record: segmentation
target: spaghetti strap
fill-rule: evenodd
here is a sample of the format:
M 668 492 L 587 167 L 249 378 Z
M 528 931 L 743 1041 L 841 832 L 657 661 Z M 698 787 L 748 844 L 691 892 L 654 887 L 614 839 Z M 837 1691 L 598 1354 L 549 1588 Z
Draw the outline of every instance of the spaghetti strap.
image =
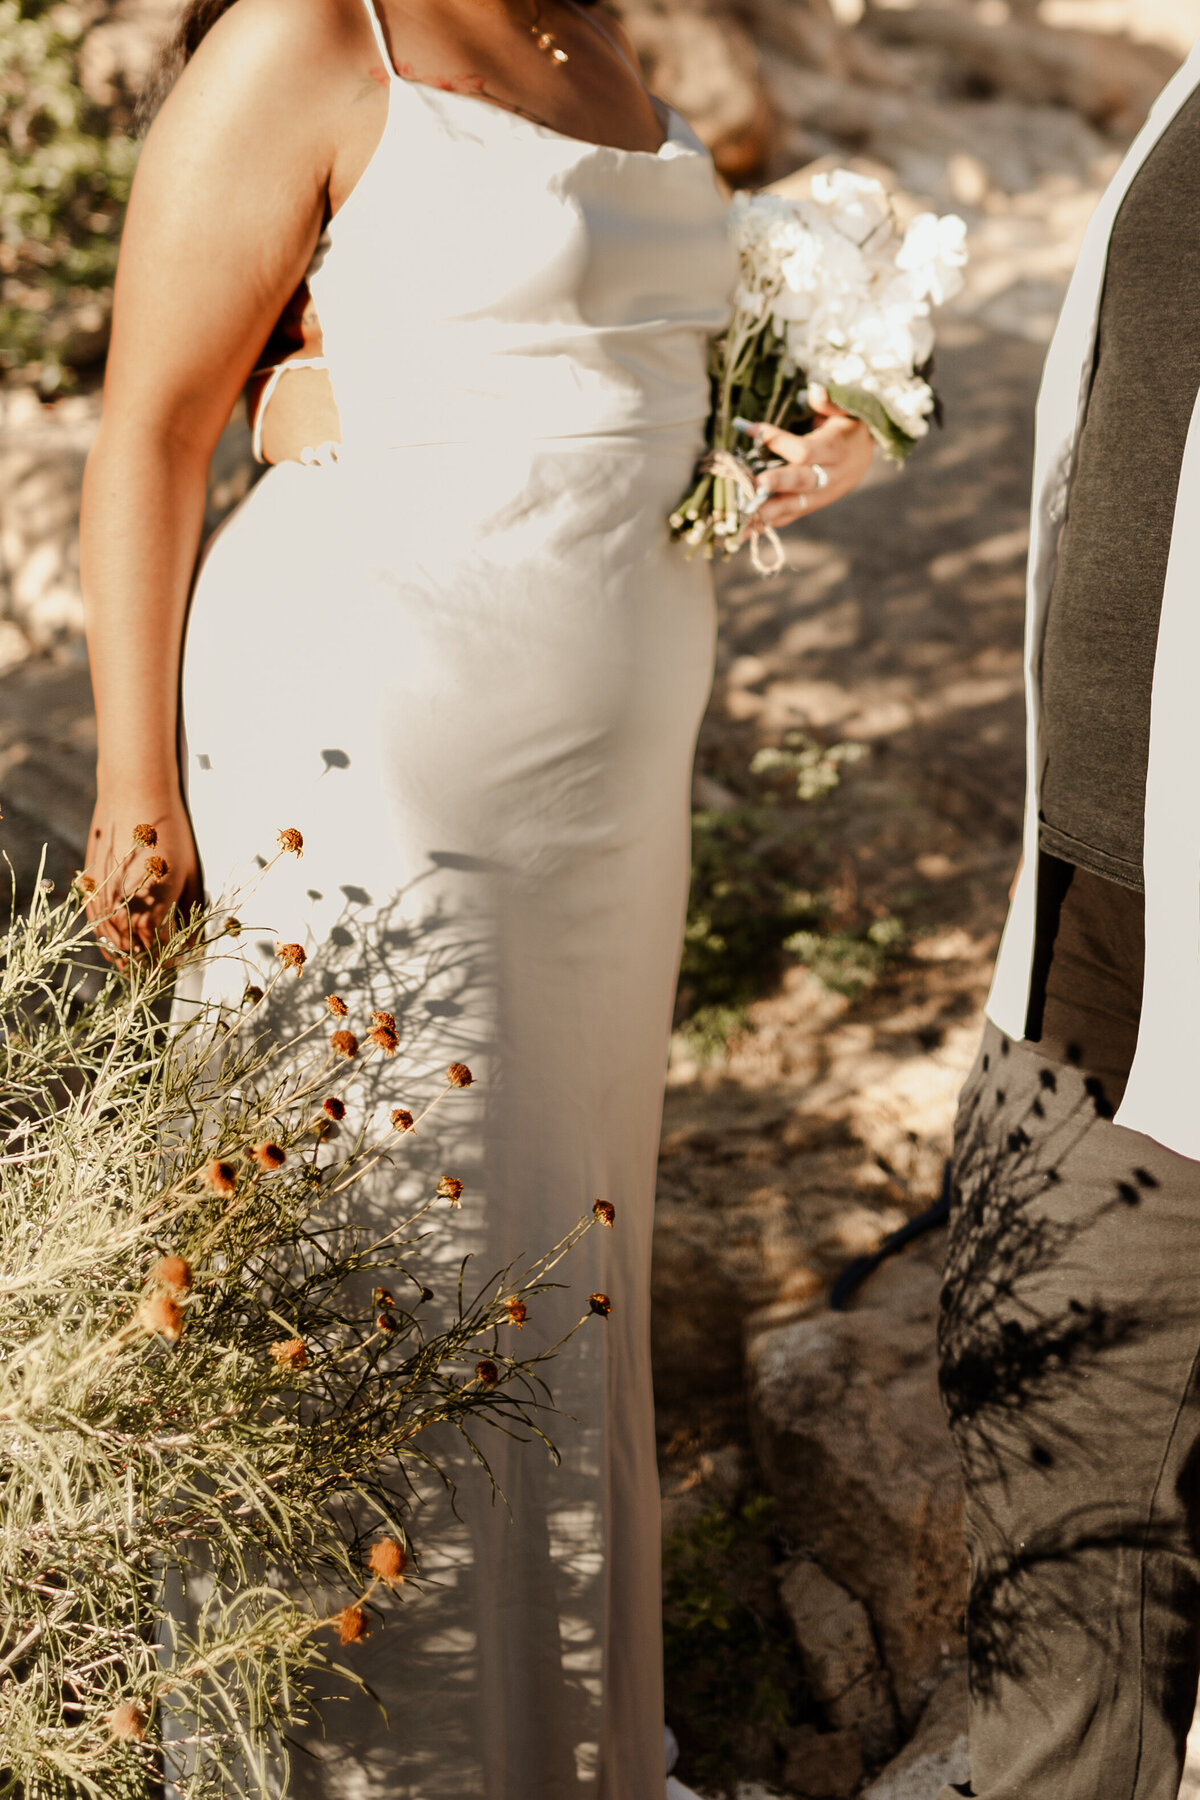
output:
M 293 369 L 327 369 L 329 365 L 325 357 L 288 359 L 253 371 L 252 377 L 265 374 L 268 378 L 259 397 L 252 426 L 252 455 L 254 462 L 262 464 L 266 460 L 263 454 L 263 425 L 267 408 L 283 375 Z
M 624 43 L 604 26 L 590 8 L 581 14 L 586 21 L 618 55 L 637 78 L 639 85 L 644 85 L 642 72 L 636 60 L 630 54 Z M 373 0 L 366 0 L 367 5 L 371 4 Z
M 369 19 L 376 43 L 383 59 L 384 70 L 389 76 L 394 78 L 396 74 L 389 45 L 375 0 L 363 0 L 364 7 Z

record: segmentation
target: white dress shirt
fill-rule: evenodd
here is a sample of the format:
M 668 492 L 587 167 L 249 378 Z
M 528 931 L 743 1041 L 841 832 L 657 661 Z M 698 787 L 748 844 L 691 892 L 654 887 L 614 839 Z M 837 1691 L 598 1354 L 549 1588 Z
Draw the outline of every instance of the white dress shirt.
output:
M 1142 1011 L 1135 1057 L 1116 1121 L 1190 1157 L 1200 1158 L 1200 709 L 1200 397 L 1194 406 L 1179 481 L 1155 658 L 1146 795 L 1144 860 L 1146 948 Z M 1035 933 L 1040 779 L 1044 761 L 1037 668 L 1079 437 L 1086 412 L 1110 235 L 1121 202 L 1146 157 L 1200 80 L 1200 41 L 1159 97 L 1090 222 L 1045 365 L 1038 403 L 1026 618 L 1027 780 L 1023 867 L 1004 932 L 987 1008 L 988 1016 L 1014 1040 L 1025 1037 Z

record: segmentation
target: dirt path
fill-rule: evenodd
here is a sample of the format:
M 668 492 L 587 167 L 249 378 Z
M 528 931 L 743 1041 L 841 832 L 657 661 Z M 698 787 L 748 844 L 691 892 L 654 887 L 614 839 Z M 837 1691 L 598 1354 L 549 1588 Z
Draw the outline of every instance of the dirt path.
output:
M 872 753 L 814 813 L 821 830 L 813 862 L 838 867 L 851 910 L 901 914 L 910 932 L 910 952 L 854 1003 L 798 967 L 757 1004 L 722 1067 L 702 1069 L 677 1042 L 667 1094 L 656 1248 L 656 1359 L 666 1438 L 694 1423 L 696 1372 L 736 1419 L 740 1409 L 742 1332 L 805 1307 L 831 1274 L 937 1195 L 956 1089 L 971 1058 L 1019 839 L 1023 781 L 1022 616 L 1033 402 L 1044 348 L 1036 341 L 958 320 L 944 333 L 940 370 L 949 424 L 899 475 L 881 470 L 861 494 L 790 535 L 790 573 L 767 583 L 737 565 L 722 581 L 720 674 L 701 742 L 699 770 L 732 786 L 758 746 L 794 726 L 869 743 Z

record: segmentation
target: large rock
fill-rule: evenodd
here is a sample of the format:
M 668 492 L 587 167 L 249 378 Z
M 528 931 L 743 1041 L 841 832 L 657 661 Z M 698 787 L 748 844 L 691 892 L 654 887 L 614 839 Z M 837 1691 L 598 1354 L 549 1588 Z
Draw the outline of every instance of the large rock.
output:
M 82 630 L 77 523 L 83 470 L 99 416 L 98 397 L 75 397 L 44 408 L 32 394 L 14 389 L 6 398 L 0 416 L 0 490 L 6 496 L 0 533 L 0 615 L 8 629 L 8 663 L 20 660 L 17 633 L 26 653 L 56 649 L 80 637 Z
M 43 405 L 31 391 L 13 388 L 0 397 L 0 491 L 5 496 L 0 532 L 0 672 L 30 654 L 78 648 L 84 630 L 79 567 L 78 521 L 84 466 L 100 420 L 100 394 L 77 394 Z M 258 473 L 249 455 L 249 433 L 240 404 L 218 443 L 212 460 L 205 530 L 210 532 L 247 491 Z
M 790 1736 L 784 1776 L 788 1793 L 800 1800 L 845 1800 L 858 1791 L 863 1774 L 860 1741 L 853 1729 L 822 1732 L 811 1726 L 797 1728 Z M 745 1800 L 739 1789 L 738 1800 Z
M 1099 184 L 1111 166 L 1111 144 L 1078 114 L 1061 106 L 1035 105 L 1013 99 L 965 99 L 932 101 L 922 95 L 876 87 L 862 80 L 842 80 L 767 50 L 763 57 L 766 80 L 786 133 L 792 131 L 797 162 L 832 152 L 842 162 L 848 153 L 872 158 L 892 172 L 890 180 L 912 194 L 951 204 L 961 199 L 953 173 L 969 158 L 983 174 L 982 189 L 993 188 L 1003 195 L 1025 194 L 1046 181 L 1061 183 L 1064 175 L 1088 184 Z
M 756 40 L 795 59 L 804 66 L 844 79 L 855 71 L 853 40 L 838 20 L 828 0 L 811 0 L 810 5 L 793 0 L 749 0 L 747 17 Z
M 23 666 L 0 673 L 0 807 L 3 811 L 2 846 L 5 860 L 12 865 L 19 903 L 24 903 L 42 873 L 63 892 L 84 860 L 87 830 L 94 801 L 95 732 L 87 667 L 78 658 L 32 657 Z M 7 894 L 11 882 L 7 865 L 0 877 L 0 892 Z
M 718 169 L 731 183 L 752 180 L 768 163 L 774 139 L 774 112 L 762 79 L 758 51 L 747 27 L 714 0 L 621 0 L 620 15 L 639 55 L 650 88 L 682 112 L 710 149 Z
M 666 1454 L 660 1471 L 662 1532 L 665 1543 L 677 1533 L 692 1530 L 716 1507 L 731 1518 L 747 1485 L 745 1459 L 741 1449 L 735 1443 L 703 1448 L 673 1444 Z
M 962 1532 L 962 1491 L 956 1458 L 936 1390 L 934 1338 L 938 1277 L 926 1264 L 909 1261 L 887 1266 L 871 1279 L 863 1309 L 840 1314 L 827 1312 L 763 1331 L 747 1345 L 752 1434 L 783 1530 L 868 1608 L 903 1721 L 910 1726 L 950 1660 L 961 1656 L 966 1563 Z
M 672 1406 L 688 1414 L 699 1391 L 715 1398 L 736 1400 L 742 1388 L 742 1320 L 746 1310 L 733 1275 L 719 1249 L 697 1226 L 668 1217 L 657 1220 L 652 1275 L 652 1337 L 656 1374 L 656 1398 L 660 1407 Z
M 1128 138 L 1140 127 L 1153 101 L 1178 64 L 1172 53 L 1157 45 L 1136 42 L 1121 36 L 1050 27 L 1030 19 L 988 24 L 973 12 L 916 6 L 896 9 L 879 7 L 871 9 L 870 31 L 887 42 L 930 48 L 945 54 L 961 87 L 1010 95 L 1028 103 L 1066 105 L 1100 128 Z
M 864 1766 L 877 1768 L 897 1747 L 897 1722 L 890 1688 L 879 1658 L 867 1611 L 860 1601 L 831 1578 L 811 1559 L 797 1558 L 788 1567 L 780 1583 L 781 1599 L 791 1622 L 812 1693 L 820 1703 L 831 1727 L 857 1732 Z
M 911 1741 L 864 1792 L 861 1800 L 935 1800 L 943 1785 L 966 1783 L 969 1778 L 967 1723 L 967 1679 L 965 1669 L 958 1669 L 946 1678 L 930 1699 Z

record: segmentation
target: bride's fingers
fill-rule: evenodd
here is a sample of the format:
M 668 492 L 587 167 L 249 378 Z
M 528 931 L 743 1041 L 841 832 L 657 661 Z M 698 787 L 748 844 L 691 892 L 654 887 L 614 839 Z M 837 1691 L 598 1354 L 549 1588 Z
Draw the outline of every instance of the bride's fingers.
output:
M 818 416 L 847 418 L 851 416 L 831 401 L 827 390 L 820 383 L 809 383 L 807 391 L 808 404 L 812 412 Z
M 97 945 L 103 957 L 119 969 L 123 969 L 127 962 L 129 949 L 128 934 L 116 917 L 107 917 L 99 920 L 93 920 L 93 930 Z
M 842 475 L 853 470 L 850 486 L 861 476 L 860 458 L 855 453 L 859 436 L 866 429 L 854 421 L 840 417 L 816 427 L 811 433 L 800 436 L 768 426 L 761 432 L 760 441 L 764 449 L 784 459 L 781 465 L 764 471 L 755 482 L 758 493 L 768 496 L 808 494 L 815 499 L 820 494 L 827 505 L 835 487 L 842 492 Z
M 819 463 L 826 465 L 844 455 L 847 447 L 865 427 L 842 411 L 819 413 L 822 422 L 806 434 L 796 434 L 771 425 L 759 425 L 756 430 L 757 442 L 766 450 L 791 466 Z
M 873 442 L 865 425 L 839 412 L 802 437 L 767 427 L 760 436 L 765 447 L 788 460 L 760 476 L 755 487 L 764 496 L 757 515 L 763 522 L 778 528 L 837 501 L 853 490 L 866 472 L 873 454 Z

